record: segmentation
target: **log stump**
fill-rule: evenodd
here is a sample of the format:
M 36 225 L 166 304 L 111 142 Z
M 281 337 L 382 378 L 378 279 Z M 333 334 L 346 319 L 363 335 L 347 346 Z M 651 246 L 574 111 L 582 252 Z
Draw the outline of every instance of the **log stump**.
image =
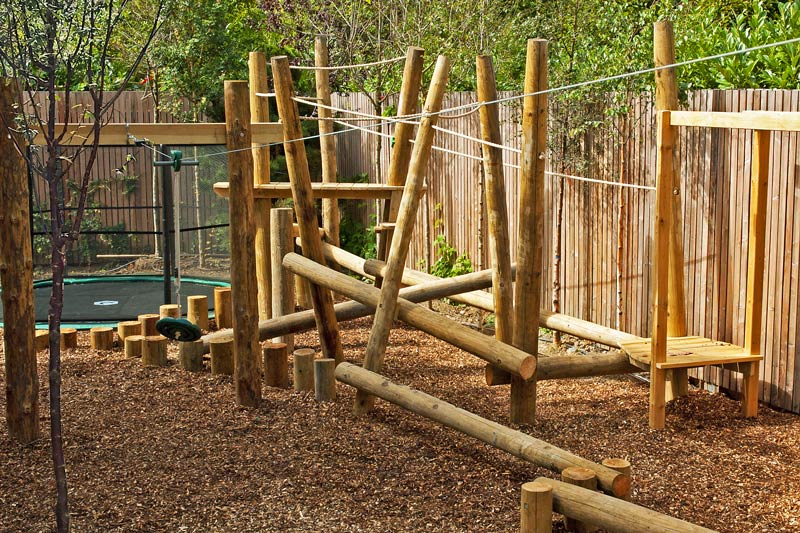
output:
M 286 343 L 278 342 L 267 342 L 262 350 L 263 356 L 263 363 L 266 385 L 271 387 L 288 388 L 288 348 Z
M 520 512 L 521 516 L 520 527 L 520 533 L 550 533 L 552 530 L 553 496 L 551 487 L 542 483 L 533 482 L 529 482 L 522 485 L 521 492 Z
M 195 372 L 203 370 L 203 364 L 204 344 L 202 340 L 197 340 L 193 342 L 181 342 L 179 350 L 179 363 L 182 368 L 188 371 Z
M 78 340 L 77 331 L 75 328 L 62 328 L 61 330 L 60 337 L 61 349 L 66 350 L 70 349 L 77 348 L 78 344 Z
M 180 307 L 176 304 L 165 304 L 160 306 L 159 311 L 159 318 L 180 318 Z
M 158 335 L 158 332 L 156 328 L 156 323 L 160 318 L 160 314 L 140 314 L 137 318 L 141 325 L 141 330 L 140 334 L 145 337 Z
M 593 491 L 597 491 L 597 477 L 594 471 L 587 468 L 579 467 L 568 467 L 562 471 L 562 481 L 566 483 L 578 486 Z M 598 529 L 590 524 L 567 517 L 565 517 L 565 526 L 568 531 L 579 533 L 591 533 Z
M 142 365 L 146 367 L 162 367 L 167 365 L 167 339 L 160 335 L 156 335 L 152 336 L 144 336 L 144 344 L 142 352 Z
M 631 463 L 627 460 L 620 458 L 608 458 L 601 461 L 602 465 L 612 469 L 631 477 L 632 468 L 631 467 Z M 631 492 L 630 490 L 625 494 L 618 497 L 629 502 L 631 498 Z
M 294 390 L 300 392 L 310 392 L 314 391 L 314 371 L 313 364 L 315 353 L 314 349 L 305 348 L 303 349 L 298 349 L 293 352 L 293 368 Z
M 233 339 L 212 339 L 210 342 L 211 368 L 212 375 L 233 375 L 234 369 Z
M 204 295 L 196 295 L 187 297 L 187 319 L 203 330 L 208 330 L 209 319 L 208 316 L 208 297 Z
M 233 323 L 233 315 L 231 291 L 230 287 L 216 287 L 214 290 L 214 299 L 216 324 L 218 329 L 224 329 L 231 328 Z
M 314 382 L 315 398 L 317 402 L 327 402 L 334 401 L 336 397 L 336 387 L 335 372 L 336 364 L 335 359 L 329 358 L 322 358 L 314 361 Z
M 93 350 L 103 350 L 107 351 L 113 349 L 114 341 L 114 330 L 110 327 L 96 327 L 90 329 L 90 345 Z
M 136 334 L 138 335 L 129 335 L 125 337 L 124 344 L 124 352 L 126 357 L 131 358 L 138 358 L 142 357 L 143 350 L 144 336 Z
M 49 348 L 49 330 L 35 330 L 35 350 L 38 352 Z
M 141 335 L 142 329 L 142 325 L 140 321 L 137 320 L 133 321 L 123 321 L 118 323 L 117 331 L 120 342 L 124 342 L 127 337 L 131 335 Z

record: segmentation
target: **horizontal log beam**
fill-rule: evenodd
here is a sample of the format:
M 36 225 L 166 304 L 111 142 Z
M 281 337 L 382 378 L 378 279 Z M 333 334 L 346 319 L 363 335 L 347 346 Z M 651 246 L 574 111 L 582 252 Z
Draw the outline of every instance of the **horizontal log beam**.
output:
M 100 146 L 117 146 L 134 145 L 129 135 L 139 140 L 145 139 L 151 143 L 176 146 L 191 145 L 226 145 L 225 123 L 110 123 L 102 126 L 100 137 Z M 252 123 L 252 143 L 257 144 L 267 144 L 283 141 L 282 126 L 278 123 Z M 66 133 L 60 143 L 63 146 L 79 146 L 92 143 L 92 124 L 68 124 Z M 39 133 L 34 138 L 32 145 L 45 145 L 46 141 L 43 134 Z M 64 123 L 57 123 L 55 132 L 59 136 L 64 128 Z
M 646 531 L 666 533 L 713 533 L 713 530 L 690 523 L 614 497 L 556 480 L 540 477 L 534 481 L 552 487 L 553 503 L 553 511 L 574 519 L 591 524 L 605 530 L 623 533 L 640 533 Z
M 435 312 L 404 299 L 400 298 L 397 306 L 399 319 L 425 332 L 453 345 L 526 380 L 530 379 L 534 374 L 537 360 L 531 355 L 447 318 Z M 314 262 L 297 254 L 286 254 L 283 263 L 284 267 L 316 284 L 320 285 L 374 308 L 378 306 L 380 301 L 380 290 Z
M 405 288 L 401 289 L 400 296 L 405 299 L 412 302 L 422 302 L 432 299 L 447 297 L 458 291 L 469 290 L 478 290 L 491 286 L 492 270 L 484 270 L 475 273 L 471 273 Z M 313 310 L 309 310 L 261 321 L 259 325 L 259 337 L 262 341 L 276 337 L 305 331 L 316 327 Z M 354 301 L 338 303 L 334 307 L 337 321 L 341 322 L 367 316 L 373 313 L 374 308 Z M 208 353 L 211 340 L 229 340 L 233 338 L 232 329 L 224 329 L 202 337 L 203 344 L 202 353 Z
M 620 496 L 628 493 L 631 481 L 629 476 L 582 458 L 529 435 L 484 418 L 420 391 L 396 384 L 385 377 L 349 363 L 341 363 L 335 371 L 337 380 L 456 430 L 509 453 L 519 458 L 554 472 L 560 472 L 566 468 L 576 466 L 590 469 L 597 474 L 598 483 L 604 491 Z
M 670 122 L 672 126 L 689 126 L 719 128 L 727 128 L 780 131 L 800 131 L 800 113 L 796 112 L 756 111 L 731 112 L 670 111 Z
M 545 357 L 539 357 L 536 376 L 538 380 L 561 379 L 577 378 L 610 375 L 616 375 L 641 372 L 639 368 L 631 364 L 627 355 L 619 352 L 611 353 Z
M 390 199 L 393 194 L 404 191 L 402 186 L 390 186 L 381 184 L 361 183 L 312 183 L 313 198 L 336 199 Z M 290 184 L 278 182 L 255 185 L 254 190 L 255 198 L 275 199 L 292 198 Z M 218 182 L 213 185 L 214 192 L 221 197 L 229 197 L 229 182 Z

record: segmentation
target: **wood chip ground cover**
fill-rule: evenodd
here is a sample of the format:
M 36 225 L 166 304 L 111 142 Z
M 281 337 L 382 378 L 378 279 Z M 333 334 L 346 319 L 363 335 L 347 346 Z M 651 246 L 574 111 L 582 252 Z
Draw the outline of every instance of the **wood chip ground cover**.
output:
M 265 387 L 263 407 L 252 411 L 235 407 L 229 378 L 185 372 L 175 365 L 176 347 L 171 347 L 171 367 L 146 370 L 117 350 L 105 353 L 89 350 L 87 334 L 81 334 L 79 349 L 66 352 L 63 360 L 64 426 L 73 526 L 75 531 L 284 531 L 288 532 L 433 531 L 518 532 L 519 486 L 538 476 L 552 474 L 382 401 L 369 417 L 354 418 L 350 413 L 354 390 L 338 383 L 336 403 L 317 404 L 312 395 Z M 698 390 L 668 406 L 668 429 L 657 433 L 647 428 L 647 387 L 625 376 L 544 382 L 539 386 L 539 420 L 525 432 L 594 461 L 620 456 L 633 462 L 635 503 L 721 531 L 800 531 L 800 417 L 762 408 L 757 420 L 741 419 L 735 400 Z M 392 332 L 385 370 L 386 375 L 495 421 L 507 421 L 508 388 L 484 386 L 482 361 L 413 329 L 400 326 Z M 0 531 L 47 531 L 52 528 L 53 484 L 48 440 L 24 448 L 9 441 L 4 420 L 0 425 Z M 369 332 L 369 318 L 341 325 L 347 360 L 360 362 Z M 47 403 L 46 354 L 40 354 L 41 402 Z M 297 335 L 298 346 L 319 348 L 314 333 Z M 42 429 L 49 434 L 47 407 L 42 408 Z M 553 518 L 556 532 L 563 528 L 559 517 Z

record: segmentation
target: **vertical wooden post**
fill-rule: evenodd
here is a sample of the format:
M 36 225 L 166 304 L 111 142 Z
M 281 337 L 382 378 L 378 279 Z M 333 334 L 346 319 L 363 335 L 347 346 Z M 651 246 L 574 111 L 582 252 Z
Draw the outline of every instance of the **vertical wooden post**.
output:
M 411 115 L 417 113 L 423 67 L 424 49 L 412 46 L 408 48 L 404 68 L 400 93 L 397 108 L 397 116 Z M 387 185 L 398 186 L 405 185 L 412 153 L 412 145 L 411 140 L 414 133 L 414 125 L 406 122 L 399 122 L 395 125 L 394 138 L 387 180 Z M 396 223 L 401 198 L 394 196 L 390 199 L 385 201 L 382 219 L 382 223 Z M 393 230 L 377 234 L 378 248 L 380 259 L 385 260 L 387 252 L 393 234 Z
M 292 228 L 293 220 L 293 212 L 291 208 L 277 208 L 271 210 L 271 242 L 272 292 L 272 317 L 286 316 L 294 311 L 294 275 L 282 265 L 283 258 L 286 254 L 294 251 L 294 241 Z M 294 351 L 294 335 L 288 334 L 275 338 L 276 342 L 285 343 L 288 351 Z
M 672 222 L 670 232 L 669 268 L 668 337 L 681 337 L 687 335 L 687 324 L 683 264 L 683 233 L 680 167 L 673 163 L 672 174 Z M 655 74 L 656 86 L 656 110 L 679 110 L 677 70 L 673 67 L 668 69 L 657 70 Z M 654 65 L 659 67 L 676 63 L 673 25 L 671 21 L 659 21 L 654 24 Z M 668 382 L 665 401 L 688 394 L 688 369 L 674 369 L 667 373 Z M 677 132 L 673 127 L 673 138 L 677 138 Z
M 15 146 L 14 138 L 21 148 L 24 142 L 22 138 L 7 129 L 14 127 L 16 116 L 21 111 L 16 108 L 21 102 L 19 87 L 15 79 L 0 78 L 0 278 L 4 316 L 4 336 L 6 388 L 6 418 L 10 437 L 22 443 L 28 443 L 40 438 L 38 395 L 39 389 L 35 343 L 35 325 L 33 291 L 33 271 L 29 203 L 29 185 L 25 162 Z
M 255 407 L 259 405 L 261 398 L 260 362 L 256 268 L 253 253 L 254 245 L 253 211 L 254 207 L 253 182 L 254 162 L 250 152 L 252 148 L 249 101 L 247 81 L 225 81 L 224 88 L 230 195 L 229 204 L 231 245 L 231 282 L 233 310 L 234 350 L 234 387 L 237 405 Z
M 322 183 L 337 183 L 336 141 L 333 134 L 334 126 L 331 110 L 318 106 L 319 127 L 322 173 Z M 315 67 L 324 67 L 315 69 L 316 93 L 318 102 L 327 106 L 331 106 L 330 76 L 329 71 L 325 67 L 329 67 L 329 56 L 327 40 L 327 36 L 317 35 L 315 39 Z M 329 242 L 335 246 L 339 246 L 339 230 L 340 216 L 337 198 L 331 198 L 322 200 L 322 213 L 323 225 Z
M 380 371 L 388 342 L 391 326 L 397 311 L 397 300 L 420 197 L 431 149 L 436 124 L 446 88 L 450 65 L 449 60 L 444 56 L 439 56 L 431 82 L 424 107 L 425 116 L 422 118 L 413 147 L 411 161 L 397 220 L 397 225 L 393 235 L 381 291 L 379 304 L 376 310 L 372 328 L 366 349 L 364 368 L 376 372 Z M 354 409 L 355 414 L 362 414 L 370 410 L 375 399 L 369 394 L 359 390 L 356 394 Z
M 179 365 L 185 370 L 192 372 L 203 371 L 203 352 L 204 344 L 202 340 L 198 340 L 193 342 L 181 342 L 179 349 Z
M 508 230 L 508 214 L 503 166 L 503 156 L 501 148 L 482 144 L 483 164 L 485 171 L 485 181 L 486 201 L 489 236 L 489 251 L 493 276 L 493 295 L 495 311 L 495 336 L 500 341 L 509 344 L 513 343 L 513 289 L 511 271 L 510 244 Z M 478 100 L 483 103 L 495 101 L 497 97 L 495 75 L 491 56 L 483 55 L 476 58 Z M 484 141 L 502 145 L 500 129 L 498 104 L 494 103 L 480 107 L 481 134 Z M 491 384 L 508 383 L 512 380 L 509 373 L 490 365 L 486 369 L 487 383 Z
M 768 187 L 770 167 L 769 162 L 771 138 L 771 131 L 756 130 L 753 134 L 749 228 L 747 287 L 745 321 L 744 350 L 751 354 L 761 354 L 762 316 L 765 254 Z M 757 416 L 758 397 L 759 363 L 753 361 L 743 373 L 742 415 L 746 417 L 753 417 Z
M 277 105 L 283 126 L 284 140 L 284 147 L 295 209 L 302 245 L 303 255 L 320 264 L 325 264 L 321 241 L 318 230 L 318 225 L 305 148 L 296 104 L 294 100 L 294 91 L 287 56 L 272 57 L 272 63 Z M 343 360 L 342 350 L 331 292 L 317 285 L 311 285 L 311 293 L 316 321 L 324 357 L 336 359 L 337 364 Z
M 523 139 L 518 210 L 517 269 L 514 297 L 513 345 L 537 358 L 538 352 L 538 332 L 541 302 L 544 234 L 544 178 L 547 144 L 547 94 L 524 97 L 523 108 L 522 129 Z M 547 40 L 532 39 L 527 42 L 526 70 L 524 92 L 528 94 L 548 90 Z M 510 400 L 510 421 L 517 424 L 530 424 L 534 422 L 536 411 L 536 386 L 535 377 L 527 382 L 516 376 L 512 376 Z
M 256 274 L 258 297 L 258 312 L 259 320 L 266 320 L 272 317 L 271 291 L 270 240 L 270 217 L 271 199 L 259 198 L 254 200 L 253 223 L 255 231 L 254 237 Z M 250 116 L 252 122 L 269 122 L 269 108 L 267 99 L 256 94 L 268 92 L 267 66 L 265 54 L 261 52 L 250 52 L 248 61 L 249 73 Z M 253 147 L 253 181 L 256 185 L 270 183 L 270 147 L 262 147 L 256 143 Z
M 651 428 L 662 429 L 665 425 L 665 371 L 657 368 L 658 363 L 666 361 L 668 309 L 670 238 L 672 219 L 672 200 L 673 132 L 670 122 L 670 111 L 661 111 L 657 116 L 657 143 L 656 190 L 652 266 L 653 292 L 652 315 L 650 387 L 650 404 L 649 423 Z
M 520 513 L 521 511 L 520 533 L 550 533 L 552 529 L 553 499 L 551 487 L 542 483 L 533 482 L 529 482 L 522 485 L 521 492 Z
M 597 491 L 597 477 L 594 471 L 581 467 L 570 467 L 562 470 L 562 481 L 577 486 L 594 491 Z M 566 516 L 565 525 L 567 531 L 582 533 L 589 533 L 594 531 L 598 528 Z

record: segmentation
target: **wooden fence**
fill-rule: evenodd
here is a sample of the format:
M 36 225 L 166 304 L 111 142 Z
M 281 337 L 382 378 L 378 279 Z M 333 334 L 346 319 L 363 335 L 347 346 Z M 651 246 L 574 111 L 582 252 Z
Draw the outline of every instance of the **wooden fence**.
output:
M 551 237 L 556 226 L 556 201 L 559 188 L 564 186 L 563 239 L 558 254 L 561 259 L 561 312 L 640 335 L 649 335 L 651 281 L 650 275 L 653 192 L 584 182 L 549 175 L 546 181 L 545 303 L 551 301 L 554 251 Z M 748 223 L 751 131 L 693 128 L 680 131 L 678 157 L 684 192 L 685 272 L 689 333 L 741 344 L 743 339 Z M 766 288 L 765 292 L 763 351 L 766 357 L 761 369 L 760 399 L 772 406 L 800 413 L 800 355 L 796 343 L 800 314 L 800 215 L 794 206 L 800 198 L 798 133 L 778 133 L 772 139 Z M 439 232 L 458 250 L 469 254 L 478 268 L 487 266 L 487 241 L 479 144 L 438 131 L 434 145 L 465 155 L 434 151 L 427 175 L 428 191 L 419 218 L 409 260 L 410 265 L 429 264 L 436 256 L 430 245 Z M 623 138 L 620 118 L 585 132 L 578 141 L 584 164 L 567 166 L 568 173 L 607 181 L 654 185 L 655 148 L 655 111 L 649 99 L 635 99 L 626 118 L 630 133 Z M 715 91 L 709 90 L 689 94 L 687 109 L 723 111 L 759 110 L 800 111 L 800 91 L 754 90 Z M 378 137 L 362 130 L 338 135 L 339 173 L 344 177 L 366 172 L 374 182 L 388 171 L 389 143 L 382 142 L 380 171 L 375 165 Z M 500 107 L 504 144 L 519 149 L 519 105 L 514 103 Z M 740 384 L 732 372 L 705 368 L 694 375 L 710 385 L 738 392 Z M 506 185 L 512 237 L 517 229 L 517 169 L 506 167 Z M 440 122 L 441 127 L 479 138 L 477 113 Z M 363 94 L 335 95 L 334 106 L 365 112 L 375 112 Z M 454 93 L 447 97 L 444 108 L 474 101 L 474 93 Z M 375 213 L 371 206 L 349 207 L 349 217 Z M 518 165 L 516 153 L 505 152 L 505 163 Z M 565 170 L 550 154 L 550 170 Z

